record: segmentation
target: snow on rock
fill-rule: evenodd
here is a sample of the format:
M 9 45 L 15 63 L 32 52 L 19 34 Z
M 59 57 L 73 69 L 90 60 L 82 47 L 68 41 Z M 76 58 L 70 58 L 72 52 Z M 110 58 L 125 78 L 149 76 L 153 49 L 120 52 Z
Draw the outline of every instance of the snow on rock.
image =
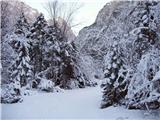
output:
M 12 104 L 13 103 L 22 102 L 21 96 L 17 95 L 16 91 L 14 91 L 16 90 L 12 88 L 14 88 L 12 84 L 10 85 L 2 85 L 1 88 L 2 88 L 1 93 L 1 103 L 8 103 Z
M 153 79 L 154 80 L 152 81 L 157 80 L 159 79 L 160 81 L 160 71 L 158 71 L 155 75 Z
M 82 29 L 79 33 L 76 40 L 75 39 L 75 44 L 79 53 L 79 56 L 87 56 L 93 64 L 93 65 L 98 67 L 88 67 L 89 71 L 93 71 L 98 68 L 99 70 L 107 65 L 106 69 L 117 68 L 116 64 L 110 64 L 110 56 L 114 55 L 114 52 L 111 52 L 109 57 L 106 55 L 110 52 L 110 48 L 113 48 L 112 45 L 116 45 L 115 49 L 119 48 L 116 52 L 121 58 L 124 63 L 127 69 L 126 72 L 130 69 L 133 69 L 134 74 L 132 79 L 132 74 L 127 80 L 127 86 L 130 81 L 136 83 L 131 87 L 134 89 L 127 88 L 126 91 L 133 92 L 138 93 L 134 95 L 136 100 L 135 105 L 137 102 L 141 102 L 146 103 L 139 98 L 147 97 L 147 92 L 151 93 L 152 89 L 148 88 L 147 89 L 147 85 L 152 86 L 150 85 L 152 78 L 152 70 L 148 66 L 152 67 L 152 65 L 146 65 L 149 63 L 144 64 L 145 61 L 142 60 L 144 55 L 151 53 L 151 50 L 155 51 L 156 49 L 160 50 L 160 43 L 159 39 L 160 29 L 159 22 L 160 24 L 160 17 L 158 12 L 160 9 L 160 1 L 150 1 L 114 1 L 107 4 L 102 8 L 98 14 L 95 22 L 91 25 Z M 158 82 L 154 82 L 153 89 L 155 89 L 159 92 L 159 81 L 155 80 Z M 115 79 L 114 74 L 110 74 L 109 78 Z M 107 74 L 108 75 L 111 70 L 105 72 L 106 78 L 108 78 Z M 119 71 L 122 77 L 126 77 L 124 76 L 121 71 Z M 158 62 L 149 62 L 154 65 Z M 117 82 L 115 82 L 114 87 L 117 86 Z M 159 106 L 160 103 L 156 101 L 156 103 Z M 115 56 L 112 61 L 117 59 Z M 140 95 L 139 96 L 138 100 L 136 95 Z M 158 54 L 154 59 L 158 58 Z M 121 62 L 117 60 L 117 63 Z M 82 63 L 88 63 L 86 61 Z M 155 70 L 153 66 L 153 71 Z M 126 78 L 124 80 L 126 83 Z M 147 56 L 145 59 L 147 60 Z M 158 83 L 157 85 L 154 83 Z M 110 95 L 114 94 L 114 92 Z M 79 63 L 82 65 L 84 64 Z M 112 72 L 115 73 L 115 71 Z M 146 91 L 146 93 L 143 92 Z M 153 107 L 156 108 L 158 107 Z
M 147 1 L 146 2 L 146 6 L 144 1 L 114 1 L 107 4 L 102 8 L 98 14 L 95 22 L 91 25 L 82 29 L 79 33 L 76 40 L 75 39 L 75 44 L 79 53 L 80 57 L 82 54 L 93 58 L 91 62 L 98 61 L 99 64 L 95 64 L 99 70 L 103 65 L 103 57 L 107 54 L 108 50 L 113 43 L 117 42 L 125 49 L 123 53 L 126 58 L 131 57 L 133 57 L 134 62 L 138 62 L 134 59 L 140 54 L 138 51 L 138 55 L 133 55 L 132 53 L 136 54 L 139 49 L 143 52 L 142 53 L 147 51 L 147 50 L 151 48 L 150 42 L 151 42 L 152 45 L 156 40 L 151 41 L 147 42 L 145 40 L 140 42 L 135 38 L 139 37 L 140 38 L 145 36 L 147 35 L 142 34 L 138 34 L 145 30 L 149 28 L 147 27 L 149 26 L 146 27 L 146 10 L 149 5 L 150 10 L 150 14 L 149 19 L 150 22 L 149 29 L 156 30 L 156 33 L 160 33 L 159 24 L 158 24 L 160 21 L 159 17 L 160 17 L 158 13 L 160 6 L 159 2 L 154 1 L 150 1 L 152 2 L 150 5 L 149 1 Z M 137 40 L 139 43 L 135 43 L 133 42 Z M 92 67 L 90 70 L 93 71 Z M 148 6 L 147 7 L 147 2 L 148 2 Z M 129 63 L 128 61 L 127 64 Z

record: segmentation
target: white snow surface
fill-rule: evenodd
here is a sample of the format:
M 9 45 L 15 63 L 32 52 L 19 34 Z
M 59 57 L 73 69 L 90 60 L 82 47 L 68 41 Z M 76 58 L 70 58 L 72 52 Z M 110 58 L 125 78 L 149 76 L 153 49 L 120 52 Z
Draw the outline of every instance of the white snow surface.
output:
M 67 90 L 63 92 L 55 93 L 37 93 L 31 96 L 27 96 L 25 97 L 23 102 L 22 103 L 12 104 L 1 104 L 2 108 L 2 119 L 8 119 L 6 120 L 12 119 L 16 120 L 21 119 L 21 120 L 46 119 L 97 119 L 122 120 L 141 120 L 143 119 L 148 120 L 146 119 L 151 120 L 151 119 L 156 120 L 156 116 L 154 116 L 150 113 L 144 112 L 146 111 L 134 110 L 128 110 L 122 107 L 112 107 L 114 106 L 104 109 L 100 109 L 101 100 L 102 94 L 102 92 L 99 86 L 95 87 L 81 89 Z M 158 116 L 157 119 L 158 120 Z

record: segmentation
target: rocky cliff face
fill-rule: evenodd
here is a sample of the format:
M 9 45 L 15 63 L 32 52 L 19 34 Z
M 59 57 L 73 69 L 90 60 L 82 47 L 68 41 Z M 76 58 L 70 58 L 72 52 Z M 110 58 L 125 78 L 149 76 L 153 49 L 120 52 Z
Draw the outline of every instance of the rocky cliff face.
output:
M 99 70 L 103 67 L 103 63 L 104 57 L 107 53 L 107 52 L 110 48 L 114 42 L 116 42 L 123 47 L 127 46 L 126 42 L 131 41 L 135 41 L 130 38 L 135 39 L 132 32 L 137 28 L 144 27 L 142 22 L 144 18 L 142 18 L 145 13 L 147 6 L 145 2 L 141 1 L 142 2 L 134 1 L 121 1 L 117 2 L 115 1 L 113 2 L 107 3 L 100 11 L 98 15 L 97 16 L 96 21 L 90 26 L 83 28 L 80 32 L 75 43 L 79 52 L 80 56 L 87 56 L 92 58 L 90 62 L 91 62 L 95 63 L 91 71 L 95 71 L 96 74 L 98 68 Z M 150 10 L 151 11 L 149 16 L 154 20 L 151 21 L 156 21 L 155 24 L 157 33 L 159 33 L 160 31 L 159 26 L 158 28 L 160 21 L 158 11 L 160 7 L 160 4 L 153 1 L 151 4 L 153 5 L 148 5 Z
M 2 25 L 1 23 L 2 35 L 2 42 L 3 40 L 3 36 L 7 33 L 13 31 L 15 23 L 16 23 L 17 19 L 23 11 L 25 15 L 28 20 L 29 23 L 32 23 L 36 18 L 39 14 L 39 12 L 23 2 L 16 0 L 12 1 L 14 0 L 9 1 L 11 0 L 2 0 L 1 2 L 0 0 L 1 10 L 1 21 Z

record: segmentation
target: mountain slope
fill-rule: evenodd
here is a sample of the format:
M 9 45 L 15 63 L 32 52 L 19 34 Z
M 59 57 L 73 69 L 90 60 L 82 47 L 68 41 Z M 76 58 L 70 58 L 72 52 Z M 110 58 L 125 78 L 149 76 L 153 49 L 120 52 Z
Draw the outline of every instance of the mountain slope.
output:
M 115 41 L 119 43 L 125 42 L 130 39 L 129 36 L 129 32 L 130 32 L 136 28 L 138 24 L 136 24 L 140 18 L 141 17 L 137 15 L 145 9 L 143 3 L 134 1 L 131 2 L 127 1 L 122 1 L 118 2 L 114 1 L 105 5 L 101 10 L 97 16 L 97 18 L 95 22 L 90 26 L 83 28 L 80 32 L 76 40 L 75 39 L 75 43 L 79 52 L 80 52 L 79 55 L 86 56 L 90 56 L 94 59 L 93 60 L 92 62 L 99 63 L 94 65 L 96 66 L 100 66 L 97 68 L 101 69 L 103 62 L 104 57 L 109 49 L 109 48 Z M 155 12 L 155 13 L 156 20 L 158 20 L 156 26 L 157 24 L 157 33 L 160 33 L 159 20 L 160 17 L 158 13 L 159 9 L 159 4 L 156 5 L 156 6 L 151 9 Z
M 79 62 L 81 66 L 85 66 L 89 63 L 93 63 L 92 67 L 88 67 L 88 71 L 92 71 L 92 74 L 86 73 L 91 80 L 95 77 L 100 78 L 104 77 L 104 89 L 103 102 L 105 107 L 118 103 L 119 104 L 124 104 L 124 103 L 132 109 L 156 109 L 160 107 L 160 93 L 159 88 L 160 84 L 159 79 L 154 79 L 157 75 L 160 70 L 159 56 L 160 48 L 160 13 L 159 15 L 160 7 L 160 2 L 153 0 L 148 0 L 144 1 L 114 1 L 109 3 L 104 6 L 97 16 L 96 21 L 92 25 L 81 30 L 75 42 L 80 58 Z M 84 56 L 90 58 L 89 61 L 83 61 Z M 108 56 L 112 56 L 111 61 Z

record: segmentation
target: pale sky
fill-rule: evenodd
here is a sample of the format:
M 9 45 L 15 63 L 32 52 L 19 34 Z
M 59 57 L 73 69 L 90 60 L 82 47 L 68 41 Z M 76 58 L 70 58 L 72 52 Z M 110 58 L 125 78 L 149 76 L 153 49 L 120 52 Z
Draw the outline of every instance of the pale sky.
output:
M 82 24 L 76 27 L 72 28 L 72 30 L 73 30 L 75 34 L 79 34 L 78 33 L 83 27 L 91 25 L 95 20 L 98 13 L 103 7 L 106 3 L 110 1 L 111 0 L 77 0 L 79 3 L 84 5 L 79 9 L 75 15 L 75 19 L 74 23 L 76 24 L 77 23 L 82 23 Z M 21 0 L 23 1 L 27 4 L 33 8 L 37 9 L 38 11 L 43 13 L 45 15 L 46 19 L 48 19 L 47 15 L 48 15 L 44 7 L 45 2 L 47 2 L 47 0 Z M 76 0 L 60 0 L 58 1 L 63 2 L 75 2 Z

